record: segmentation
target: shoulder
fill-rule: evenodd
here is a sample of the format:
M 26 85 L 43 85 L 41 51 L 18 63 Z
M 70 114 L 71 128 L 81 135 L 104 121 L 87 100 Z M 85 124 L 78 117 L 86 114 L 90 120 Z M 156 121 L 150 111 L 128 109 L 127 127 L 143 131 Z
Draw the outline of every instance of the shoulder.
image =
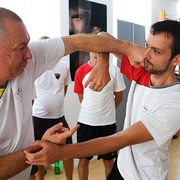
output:
M 92 68 L 88 63 L 88 62 L 84 64 L 79 67 L 76 72 L 78 73 L 83 72 L 89 71 L 93 69 Z

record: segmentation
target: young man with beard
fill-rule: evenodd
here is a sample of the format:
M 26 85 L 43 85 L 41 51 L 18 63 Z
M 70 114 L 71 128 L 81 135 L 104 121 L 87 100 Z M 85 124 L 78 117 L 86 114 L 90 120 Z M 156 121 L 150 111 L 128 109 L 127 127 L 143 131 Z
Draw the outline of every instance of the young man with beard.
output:
M 168 147 L 173 135 L 180 129 L 180 82 L 175 73 L 175 69 L 180 63 L 180 22 L 170 20 L 166 20 L 153 24 L 147 37 L 145 49 L 142 62 L 136 63 L 136 65 L 142 64 L 144 67 L 137 68 L 132 66 L 132 58 L 137 58 L 131 53 L 138 50 L 137 45 L 123 41 L 124 46 L 121 47 L 117 56 L 121 61 L 121 72 L 127 76 L 132 81 L 127 102 L 126 114 L 124 126 L 124 130 L 113 135 L 84 142 L 71 145 L 65 145 L 61 146 L 41 141 L 35 142 L 34 145 L 39 145 L 43 149 L 36 153 L 31 153 L 25 151 L 28 160 L 27 163 L 38 164 L 45 164 L 62 159 L 77 158 L 105 153 L 117 150 L 120 150 L 117 161 L 107 179 L 110 180 L 130 179 L 137 180 L 146 180 L 150 179 L 157 180 L 161 179 L 166 180 L 167 178 L 169 164 Z M 52 141 L 58 143 L 58 140 L 53 140 L 52 135 L 55 128 L 54 126 L 51 130 L 51 134 L 47 132 L 44 134 L 44 138 Z M 149 82 L 149 87 L 144 86 L 144 82 Z M 50 155 L 50 152 L 55 152 L 56 150 L 57 154 Z M 101 54 L 103 57 L 108 59 L 105 54 Z M 63 134 L 59 134 L 59 138 L 62 137 Z

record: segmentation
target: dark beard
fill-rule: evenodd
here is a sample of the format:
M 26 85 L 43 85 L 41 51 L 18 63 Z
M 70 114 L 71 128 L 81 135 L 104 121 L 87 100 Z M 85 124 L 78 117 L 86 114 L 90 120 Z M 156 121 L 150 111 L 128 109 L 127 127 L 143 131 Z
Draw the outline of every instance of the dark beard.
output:
M 162 74 L 167 71 L 168 68 L 170 64 L 170 60 L 169 62 L 165 68 L 160 70 L 156 70 L 154 67 L 154 65 L 150 62 L 148 61 L 150 60 L 145 59 L 144 62 L 144 68 L 147 73 L 152 74 L 158 74 L 156 75 Z M 153 67 L 150 69 L 148 69 L 148 66 L 149 64 Z

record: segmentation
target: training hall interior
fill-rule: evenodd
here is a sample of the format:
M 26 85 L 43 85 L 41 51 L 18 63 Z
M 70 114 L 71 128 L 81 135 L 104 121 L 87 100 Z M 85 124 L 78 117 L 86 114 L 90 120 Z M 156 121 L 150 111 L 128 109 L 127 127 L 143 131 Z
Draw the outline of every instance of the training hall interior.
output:
M 130 41 L 139 44 L 143 46 L 145 42 L 146 36 L 150 26 L 155 22 L 170 19 L 180 21 L 180 0 L 127 0 L 123 1 L 117 0 L 83 0 L 92 3 L 95 7 L 94 19 L 104 23 L 104 30 L 111 34 L 116 38 Z M 40 37 L 45 35 L 51 37 L 65 36 L 70 34 L 69 27 L 69 0 L 16 0 L 0 0 L 0 6 L 11 9 L 19 15 L 23 20 L 31 37 L 31 41 L 38 40 Z M 73 81 L 68 89 L 65 99 L 65 116 L 71 128 L 77 123 L 78 116 L 80 109 L 80 104 L 77 95 L 73 91 Z M 180 138 L 177 133 L 177 137 L 173 138 L 169 148 L 170 163 L 168 180 L 176 180 L 180 179 Z M 116 111 L 116 116 L 117 130 L 120 131 L 123 129 L 124 119 L 126 107 L 126 103 L 130 82 L 125 78 L 124 78 L 126 86 L 124 93 L 123 101 Z M 103 164 L 94 157 L 90 164 L 89 171 L 89 180 L 101 180 L 105 179 L 104 169 Z M 57 175 L 54 174 L 54 164 L 46 166 L 45 180 L 54 180 L 58 179 L 65 180 L 65 175 L 63 171 Z M 78 180 L 78 173 L 77 169 L 78 159 L 74 159 L 74 166 L 73 179 Z M 119 61 L 111 54 L 110 59 L 115 65 L 120 66 Z M 70 61 L 70 56 L 66 56 L 62 60 L 68 62 L 73 68 L 73 64 Z M 76 143 L 76 132 L 73 136 L 73 142 Z M 72 71 L 77 70 L 72 68 Z

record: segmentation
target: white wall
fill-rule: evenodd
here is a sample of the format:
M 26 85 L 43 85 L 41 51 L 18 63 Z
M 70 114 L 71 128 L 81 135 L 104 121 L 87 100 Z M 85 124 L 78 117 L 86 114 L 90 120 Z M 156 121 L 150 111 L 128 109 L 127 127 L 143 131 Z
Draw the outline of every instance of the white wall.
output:
M 166 12 L 167 17 L 171 19 L 174 19 L 174 21 L 177 17 L 178 15 L 180 18 L 180 14 L 178 14 L 177 4 L 178 4 L 180 3 L 176 0 L 168 0 L 164 1 L 162 0 L 158 1 L 158 2 L 157 4 L 157 0 L 152 0 L 152 7 L 153 11 L 152 16 L 152 23 L 156 22 L 158 19 L 158 11 L 161 10 L 165 10 Z
M 60 1 L 58 0 L 53 0 L 53 4 L 51 0 L 0 0 L 0 7 L 4 7 L 14 11 L 15 12 L 21 17 L 26 25 L 31 37 L 31 40 L 38 40 L 42 35 L 46 35 L 50 37 L 55 37 L 60 35 L 60 7 Z
M 114 30 L 114 36 L 118 35 L 117 34 L 117 19 L 119 20 L 123 20 L 131 22 L 145 26 L 149 27 L 151 24 L 151 0 L 135 0 L 137 1 L 131 0 L 120 1 L 118 0 L 114 0 L 113 8 Z

